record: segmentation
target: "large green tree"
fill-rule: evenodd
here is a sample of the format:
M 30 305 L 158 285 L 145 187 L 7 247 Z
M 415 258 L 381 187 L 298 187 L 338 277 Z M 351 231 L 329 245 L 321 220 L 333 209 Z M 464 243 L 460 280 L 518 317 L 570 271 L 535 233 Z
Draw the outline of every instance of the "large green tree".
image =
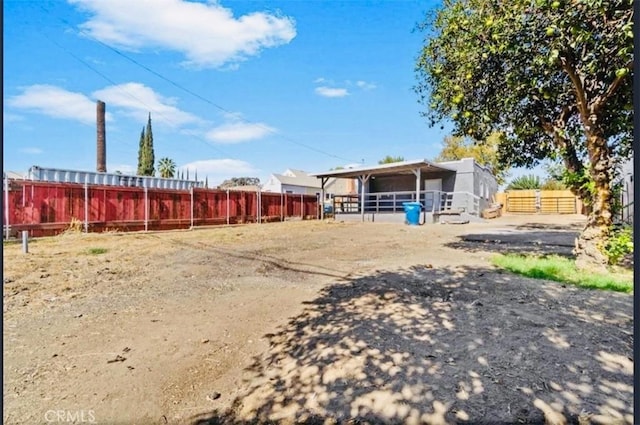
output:
M 518 166 L 532 166 L 545 158 L 561 158 L 571 176 L 570 186 L 591 208 L 587 223 L 576 244 L 577 263 L 580 267 L 601 266 L 607 262 L 602 249 L 609 236 L 612 222 L 611 205 L 611 185 L 616 161 L 629 155 L 632 141 L 632 80 L 633 44 L 632 21 L 633 9 L 632 0 L 514 0 L 507 2 L 492 0 L 444 0 L 444 5 L 420 26 L 428 34 L 416 66 L 418 82 L 415 88 L 420 100 L 428 109 L 424 114 L 432 124 L 447 119 L 453 119 L 456 135 L 466 135 L 482 140 L 495 130 L 505 134 L 498 149 L 501 162 Z
M 155 170 L 154 166 L 155 160 L 153 145 L 153 135 L 151 123 L 151 117 L 149 113 L 148 121 L 145 129 L 144 127 L 140 137 L 138 157 L 138 165 L 137 174 L 144 176 L 152 176 L 155 174 Z
M 443 142 L 443 147 L 439 154 L 435 159 L 436 162 L 459 160 L 465 158 L 473 158 L 478 163 L 488 168 L 496 178 L 498 185 L 505 183 L 508 173 L 507 167 L 499 161 L 498 154 L 498 148 L 501 136 L 500 133 L 493 133 L 485 140 L 481 141 L 477 141 L 467 137 L 459 136 L 446 136 Z

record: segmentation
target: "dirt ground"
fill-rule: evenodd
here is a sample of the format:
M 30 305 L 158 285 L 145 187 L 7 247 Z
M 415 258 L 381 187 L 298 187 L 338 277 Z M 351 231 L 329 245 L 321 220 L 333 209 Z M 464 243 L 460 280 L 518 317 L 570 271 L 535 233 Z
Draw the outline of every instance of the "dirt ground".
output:
M 490 257 L 499 251 L 570 253 L 574 238 L 584 221 L 582 216 L 507 216 L 481 223 L 418 226 L 376 223 L 288 222 L 153 233 L 68 234 L 30 241 L 28 254 L 22 254 L 20 244 L 4 245 L 4 393 L 3 419 L 6 424 L 39 423 L 158 424 L 273 423 L 476 423 L 633 423 L 633 295 L 594 291 L 516 276 L 491 267 Z

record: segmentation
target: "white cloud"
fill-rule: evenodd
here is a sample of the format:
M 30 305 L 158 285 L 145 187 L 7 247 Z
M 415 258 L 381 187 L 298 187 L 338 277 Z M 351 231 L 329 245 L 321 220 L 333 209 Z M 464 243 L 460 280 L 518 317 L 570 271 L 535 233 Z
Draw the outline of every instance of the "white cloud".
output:
M 374 83 L 370 83 L 365 81 L 360 80 L 356 82 L 356 85 L 360 88 L 364 90 L 371 90 L 376 88 L 377 87 Z
M 19 150 L 22 154 L 23 153 L 31 155 L 38 155 L 43 153 L 43 150 L 39 148 L 35 147 L 24 147 L 26 148 L 22 148 Z
M 201 160 L 188 163 L 179 167 L 179 170 L 189 170 L 191 178 L 196 171 L 201 179 L 204 176 L 216 176 L 220 177 L 231 176 L 244 176 L 257 173 L 259 170 L 254 168 L 250 163 L 241 160 L 229 159 L 212 159 L 208 160 Z
M 135 119 L 141 122 L 146 122 L 149 112 L 154 120 L 172 127 L 179 127 L 185 124 L 199 122 L 202 120 L 194 115 L 179 109 L 175 105 L 175 99 L 167 98 L 160 95 L 150 88 L 140 83 L 130 82 L 128 83 L 106 87 L 93 93 L 93 96 L 103 101 L 107 104 L 107 108 L 111 107 L 122 108 Z
M 262 123 L 230 122 L 217 127 L 207 132 L 206 137 L 207 139 L 217 143 L 223 143 L 228 144 L 239 143 L 251 140 L 259 139 L 276 131 L 275 129 Z
M 324 79 L 326 78 L 320 77 L 315 80 L 314 79 L 314 83 L 318 84 L 325 83 L 327 80 Z
M 86 124 L 95 124 L 96 120 L 96 103 L 84 94 L 75 92 L 68 91 L 59 87 L 50 85 L 32 85 L 25 88 L 22 94 L 9 98 L 8 105 L 12 107 L 30 110 L 56 118 L 70 119 L 79 121 Z M 108 121 L 112 120 L 111 114 L 107 112 L 104 117 Z
M 218 67 L 231 63 L 236 63 L 258 54 L 263 49 L 289 43 L 296 35 L 295 23 L 292 18 L 261 12 L 255 12 L 235 18 L 231 9 L 223 7 L 215 0 L 204 3 L 180 0 L 112 0 L 106 1 L 84 0 L 68 0 L 73 4 L 90 13 L 91 17 L 79 27 L 89 35 L 105 43 L 135 50 L 145 48 L 161 48 L 182 53 L 186 58 L 186 64 L 201 67 Z
M 347 89 L 341 88 L 334 88 L 323 86 L 315 88 L 316 95 L 317 94 L 324 97 L 343 97 L 349 95 L 349 93 Z

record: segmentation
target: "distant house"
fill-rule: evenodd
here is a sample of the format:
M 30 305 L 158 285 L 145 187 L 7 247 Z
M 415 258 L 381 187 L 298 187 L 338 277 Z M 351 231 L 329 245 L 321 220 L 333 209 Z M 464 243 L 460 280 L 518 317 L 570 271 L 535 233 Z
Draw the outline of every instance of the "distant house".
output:
M 314 174 L 320 181 L 320 192 L 326 191 L 330 183 L 336 179 L 358 179 L 357 193 L 344 196 L 338 191 L 334 191 L 334 198 L 336 218 L 347 219 L 359 217 L 362 221 L 404 221 L 403 202 L 418 201 L 422 204 L 426 215 L 424 220 L 436 220 L 445 215 L 458 214 L 467 219 L 479 219 L 482 210 L 491 205 L 498 188 L 496 178 L 487 168 L 480 165 L 472 157 L 459 160 L 436 163 L 425 160 L 407 161 L 342 170 L 332 170 L 327 172 Z
M 4 177 L 11 179 L 20 180 L 25 179 L 27 175 L 12 171 L 7 171 L 3 173 Z
M 304 194 L 321 196 L 321 185 L 320 180 L 304 171 L 295 169 L 287 169 L 281 174 L 272 174 L 262 188 L 262 192 L 270 192 L 296 194 Z M 325 184 L 324 193 L 325 191 L 325 199 L 329 200 L 333 194 L 337 193 L 342 194 L 357 194 L 357 179 L 336 179 L 334 178 Z

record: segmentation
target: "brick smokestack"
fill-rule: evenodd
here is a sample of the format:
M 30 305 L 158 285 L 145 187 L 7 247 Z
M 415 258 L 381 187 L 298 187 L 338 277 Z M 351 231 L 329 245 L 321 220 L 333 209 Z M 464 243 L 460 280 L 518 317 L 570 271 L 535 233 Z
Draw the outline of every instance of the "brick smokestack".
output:
M 97 172 L 106 172 L 106 140 L 105 117 L 106 104 L 98 99 L 97 104 Z

